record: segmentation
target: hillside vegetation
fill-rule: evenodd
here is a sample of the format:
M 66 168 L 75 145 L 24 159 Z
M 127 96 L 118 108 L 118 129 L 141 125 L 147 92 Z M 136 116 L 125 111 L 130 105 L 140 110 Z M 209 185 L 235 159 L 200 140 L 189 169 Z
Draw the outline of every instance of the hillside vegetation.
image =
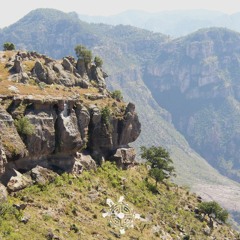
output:
M 36 50 L 57 58 L 70 54 L 74 55 L 74 47 L 78 44 L 83 44 L 104 60 L 104 66 L 109 74 L 107 85 L 112 89 L 121 90 L 126 100 L 136 103 L 136 107 L 142 127 L 141 135 L 134 144 L 139 150 L 139 146 L 163 145 L 170 152 L 177 172 L 176 182 L 189 186 L 206 198 L 217 200 L 225 207 L 232 211 L 237 212 L 240 208 L 239 194 L 240 190 L 239 184 L 219 174 L 218 169 L 223 174 L 238 181 L 238 148 L 239 143 L 237 135 L 238 129 L 237 119 L 238 113 L 238 86 L 237 82 L 239 74 L 238 58 L 239 44 L 239 34 L 225 29 L 209 29 L 181 38 L 173 40 L 160 33 L 154 33 L 134 27 L 121 25 L 116 27 L 102 24 L 88 24 L 78 20 L 76 15 L 48 9 L 39 9 L 30 13 L 18 22 L 1 31 L 0 36 L 1 44 L 7 41 L 13 41 L 18 49 Z M 207 110 L 208 114 L 214 108 L 214 113 L 206 117 L 212 121 L 206 128 L 206 121 L 201 118 Z M 222 139 L 226 140 L 227 144 L 225 148 L 219 149 L 225 143 Z M 225 126 L 228 126 L 226 136 L 224 131 Z M 214 142 L 214 148 L 209 149 Z M 217 171 L 211 166 L 217 167 Z M 216 134 L 219 130 L 220 136 Z
M 0 238 L 8 240 L 18 240 L 29 239 L 30 235 L 32 240 L 49 239 L 99 239 L 103 240 L 118 239 L 192 239 L 200 240 L 209 239 L 239 239 L 240 236 L 226 225 L 215 222 L 211 228 L 209 218 L 205 217 L 199 211 L 197 207 L 201 199 L 187 190 L 169 182 L 166 184 L 160 183 L 156 189 L 155 184 L 151 179 L 146 180 L 147 174 L 147 170 L 145 166 L 138 166 L 125 171 L 118 170 L 115 165 L 109 162 L 106 162 L 94 172 L 89 172 L 85 171 L 82 175 L 76 176 L 69 174 L 64 174 L 56 178 L 53 182 L 46 184 L 37 184 L 10 195 L 7 202 L 1 205 L 0 228 Z M 140 214 L 142 220 L 135 219 L 134 224 L 134 228 L 126 229 L 126 234 L 120 235 L 118 228 L 114 228 L 110 223 L 110 217 L 103 218 L 102 213 L 109 211 L 109 207 L 106 203 L 106 199 L 110 198 L 116 203 L 121 196 L 125 197 L 124 202 L 136 213 Z

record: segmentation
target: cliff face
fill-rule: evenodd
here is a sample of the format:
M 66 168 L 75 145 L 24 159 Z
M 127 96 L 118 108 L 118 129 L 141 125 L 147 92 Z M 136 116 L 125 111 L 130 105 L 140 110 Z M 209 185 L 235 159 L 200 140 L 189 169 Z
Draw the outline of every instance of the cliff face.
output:
M 76 162 L 83 151 L 92 156 L 98 164 L 105 159 L 114 159 L 114 154 L 121 148 L 128 152 L 133 152 L 127 144 L 136 140 L 140 133 L 140 125 L 134 104 L 130 103 L 126 106 L 123 102 L 115 101 L 105 87 L 104 73 L 94 65 L 81 67 L 72 57 L 65 58 L 61 61 L 56 61 L 35 53 L 23 53 L 10 52 L 1 54 L 1 66 L 4 67 L 7 79 L 0 81 L 3 86 L 0 98 L 0 127 L 1 131 L 0 146 L 0 173 L 3 181 L 9 178 L 13 168 L 25 172 L 37 165 L 60 171 L 72 172 L 76 167 Z M 134 156 L 126 159 L 121 158 L 119 166 L 125 168 L 134 162 Z M 26 133 L 25 128 L 32 129 L 32 133 Z M 12 55 L 7 59 L 6 54 Z
M 239 33 L 224 29 L 214 29 L 209 29 L 201 30 L 186 37 L 174 40 L 161 49 L 155 62 L 146 66 L 144 74 L 144 80 L 157 102 L 171 113 L 173 124 L 186 138 L 192 147 L 214 167 L 218 169 L 222 174 L 231 178 L 239 182 L 240 178 L 239 171 L 240 167 L 239 158 L 239 119 L 240 115 L 239 106 L 239 89 L 240 63 L 239 65 L 240 47 L 239 43 L 240 37 Z

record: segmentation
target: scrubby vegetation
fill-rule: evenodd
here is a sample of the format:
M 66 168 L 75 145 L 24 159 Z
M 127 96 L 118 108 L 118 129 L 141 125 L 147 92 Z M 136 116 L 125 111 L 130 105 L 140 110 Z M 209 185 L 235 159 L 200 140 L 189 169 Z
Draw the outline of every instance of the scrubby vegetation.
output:
M 83 60 L 86 65 L 86 66 L 92 62 L 93 56 L 92 51 L 86 48 L 85 46 L 81 45 L 77 45 L 75 48 L 75 52 L 78 58 Z M 102 67 L 103 63 L 103 61 L 99 56 L 95 56 L 93 61 L 96 67 Z
M 147 160 L 147 164 L 150 164 L 149 176 L 153 178 L 157 187 L 157 183 L 162 181 L 165 179 L 170 177 L 174 172 L 174 167 L 172 166 L 173 162 L 167 150 L 161 147 L 162 146 L 157 147 L 153 146 L 149 148 L 144 147 L 143 145 L 141 148 L 141 157 L 146 160 Z
M 102 67 L 103 63 L 103 61 L 99 56 L 95 56 L 94 61 L 95 65 L 98 67 Z
M 19 118 L 14 121 L 14 123 L 18 132 L 21 136 L 24 136 L 33 134 L 33 133 L 35 129 L 34 130 L 34 125 L 31 124 L 28 118 L 24 116 L 24 117 Z
M 105 125 L 109 125 L 110 118 L 111 114 L 111 111 L 109 107 L 108 106 L 104 106 L 106 107 L 102 108 L 101 113 L 101 117 L 102 123 L 107 124 Z
M 165 236 L 165 239 L 210 239 L 210 237 L 215 237 L 215 239 L 223 239 L 223 236 L 229 239 L 237 239 L 237 233 L 230 231 L 228 226 L 216 223 L 214 228 L 208 229 L 209 220 L 195 213 L 195 210 L 198 205 L 198 200 L 195 195 L 189 193 L 188 191 L 169 182 L 166 184 L 159 183 L 157 187 L 158 192 L 152 191 L 150 187 L 155 185 L 151 179 L 145 181 L 148 174 L 147 167 L 143 165 L 124 171 L 120 170 L 112 163 L 106 162 L 94 172 L 84 172 L 82 175 L 76 176 L 66 173 L 56 178 L 54 182 L 46 185 L 34 185 L 18 192 L 10 195 L 7 203 L 1 205 L 0 226 L 0 238 L 8 240 L 21 240 L 29 239 L 30 235 L 32 240 L 49 239 L 67 239 L 71 240 L 84 239 L 94 240 L 98 239 L 105 240 L 121 238 L 122 239 L 140 239 L 144 240 L 155 239 L 159 239 Z M 109 218 L 103 218 L 102 213 L 108 211 L 107 198 L 117 202 L 120 196 L 125 196 L 125 201 L 133 211 L 139 214 L 143 220 L 134 220 L 134 228 L 126 229 L 125 235 L 120 236 L 119 230 L 112 227 L 109 223 Z M 25 206 L 23 210 L 18 206 Z
M 220 221 L 225 223 L 228 218 L 228 212 L 220 206 L 217 202 L 213 201 L 209 202 L 203 202 L 198 205 L 200 206 L 198 206 L 200 210 L 204 215 L 208 215 L 208 216 L 212 221 L 212 217 L 213 218 Z
M 116 99 L 117 101 L 121 101 L 123 98 L 122 94 L 120 90 L 116 90 L 111 93 L 112 98 Z
M 3 49 L 4 51 L 8 51 L 15 50 L 15 45 L 14 44 L 10 42 L 7 42 L 3 44 Z
M 81 45 L 77 45 L 75 48 L 75 52 L 78 58 L 83 59 L 85 64 L 87 64 L 91 63 L 92 59 L 92 54 L 91 50 L 88 50 L 85 46 Z

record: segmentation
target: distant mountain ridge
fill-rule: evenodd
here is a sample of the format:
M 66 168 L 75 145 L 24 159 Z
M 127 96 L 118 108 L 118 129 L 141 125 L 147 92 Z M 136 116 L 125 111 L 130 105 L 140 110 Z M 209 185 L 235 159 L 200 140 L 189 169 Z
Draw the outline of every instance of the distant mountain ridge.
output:
M 141 28 L 156 32 L 160 32 L 164 34 L 169 35 L 172 37 L 176 37 L 183 36 L 195 31 L 199 30 L 200 28 L 215 27 L 225 27 L 236 31 L 240 31 L 240 13 L 231 14 L 231 15 L 216 11 L 204 10 L 198 9 L 194 10 L 185 10 L 165 11 L 152 13 L 138 10 L 132 10 L 126 11 L 116 15 L 106 16 L 91 16 L 79 14 L 79 18 L 84 21 L 91 23 L 101 23 L 113 25 L 123 24 L 126 25 L 130 25 Z
M 209 161 L 209 162 L 223 173 L 240 182 L 239 145 L 239 124 L 240 114 L 239 110 L 240 100 L 239 87 L 240 67 L 240 34 L 226 29 L 213 28 L 211 29 L 204 29 L 180 39 L 174 40 L 161 49 L 158 55 L 146 68 L 144 80 L 158 103 L 171 113 L 174 125 L 187 139 L 192 147 Z
M 0 31 L 0 45 L 7 41 L 13 41 L 17 48 L 42 52 L 55 58 L 61 58 L 70 52 L 74 56 L 74 47 L 78 44 L 82 44 L 92 49 L 93 52 L 104 59 L 104 65 L 110 76 L 107 80 L 107 84 L 114 89 L 121 89 L 126 99 L 135 102 L 142 126 L 142 132 L 136 145 L 162 145 L 170 151 L 178 174 L 177 179 L 179 183 L 191 185 L 193 190 L 218 201 L 230 210 L 240 209 L 240 203 L 238 195 L 240 188 L 239 184 L 221 175 L 213 168 L 195 151 L 189 145 L 185 138 L 174 126 L 178 118 L 175 112 L 171 112 L 167 105 L 160 102 L 158 95 L 163 94 L 166 89 L 184 87 L 179 83 L 172 84 L 173 76 L 177 75 L 181 65 L 185 66 L 186 73 L 182 73 L 185 80 L 184 74 L 201 74 L 210 69 L 196 68 L 195 64 L 200 62 L 203 67 L 203 59 L 208 64 L 215 64 L 215 41 L 219 39 L 224 46 L 226 39 L 233 50 L 237 44 L 238 34 L 233 32 L 231 36 L 235 40 L 231 42 L 231 38 L 226 38 L 228 31 L 221 29 L 216 39 L 212 38 L 212 29 L 207 35 L 205 31 L 172 41 L 166 35 L 155 33 L 135 27 L 121 25 L 116 27 L 103 24 L 90 24 L 80 21 L 75 14 L 67 14 L 53 9 L 38 9 L 30 13 L 18 22 Z M 181 57 L 186 55 L 187 48 L 193 59 L 189 57 L 187 62 Z M 208 53 L 211 49 L 211 54 L 206 57 L 198 56 L 198 50 L 203 54 Z M 159 89 L 159 84 L 154 89 L 154 84 L 163 81 L 163 89 Z M 160 73 L 165 70 L 163 79 L 160 78 Z M 175 103 L 179 103 L 180 99 L 176 98 Z M 184 133 L 180 127 L 176 125 L 180 131 Z M 193 60 L 193 65 L 189 62 Z M 231 54 L 235 56 L 232 50 Z

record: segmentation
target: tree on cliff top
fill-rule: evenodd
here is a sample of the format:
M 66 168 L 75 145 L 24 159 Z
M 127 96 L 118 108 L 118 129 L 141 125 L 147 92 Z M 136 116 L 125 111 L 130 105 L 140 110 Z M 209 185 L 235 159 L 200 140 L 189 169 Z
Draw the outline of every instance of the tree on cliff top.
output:
M 151 168 L 149 171 L 149 176 L 151 176 L 154 180 L 155 178 L 156 185 L 157 187 L 157 183 L 162 181 L 165 179 L 170 177 L 174 172 L 174 168 L 171 164 L 173 163 L 167 150 L 161 147 L 157 147 L 153 146 L 149 148 L 144 147 L 143 145 L 141 148 L 141 158 L 146 159 L 148 164 L 150 164 Z
M 85 46 L 81 45 L 77 45 L 75 48 L 75 52 L 78 58 L 83 59 L 85 64 L 87 64 L 91 63 L 92 59 L 92 54 L 91 50 L 88 50 Z
M 9 42 L 5 42 L 3 45 L 3 49 L 4 51 L 8 51 L 15 50 L 15 45 L 13 43 Z
M 97 68 L 98 67 L 102 67 L 103 63 L 103 61 L 99 56 L 95 56 L 94 61 L 94 62 Z

